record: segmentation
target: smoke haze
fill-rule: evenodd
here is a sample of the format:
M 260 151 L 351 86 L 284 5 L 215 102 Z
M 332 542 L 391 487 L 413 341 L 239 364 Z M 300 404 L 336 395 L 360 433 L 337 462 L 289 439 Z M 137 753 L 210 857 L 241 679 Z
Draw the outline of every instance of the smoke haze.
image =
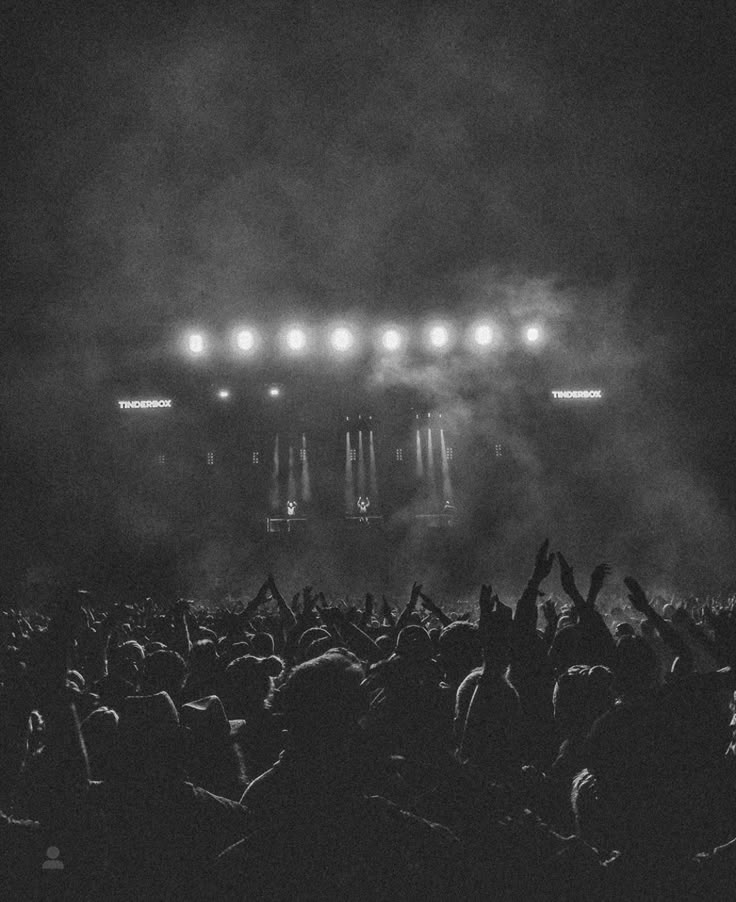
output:
M 428 399 L 455 433 L 503 445 L 514 462 L 502 487 L 489 480 L 464 488 L 464 556 L 472 579 L 490 570 L 521 578 L 538 541 L 546 534 L 584 567 L 606 558 L 647 578 L 682 585 L 723 585 L 732 580 L 733 422 L 729 394 L 736 378 L 732 341 L 733 225 L 731 160 L 732 24 L 690 3 L 583 2 L 525 4 L 431 3 L 414 9 L 327 2 L 147 4 L 125 1 L 112 5 L 23 3 L 10 13 L 2 50 L 8 75 L 2 216 L 8 238 L 3 296 L 3 460 L 8 482 L 4 551 L 9 574 L 64 535 L 83 558 L 87 531 L 106 525 L 112 542 L 133 532 L 165 534 L 172 515 L 120 496 L 113 471 L 89 448 L 98 440 L 90 398 L 119 370 L 144 372 L 170 353 L 177 336 L 190 324 L 221 331 L 248 319 L 270 328 L 294 318 L 323 322 L 334 316 L 369 325 L 385 318 L 411 324 L 435 314 L 454 322 L 488 313 L 499 344 L 484 366 L 460 357 L 448 365 L 377 364 L 367 377 L 372 390 L 407 388 Z M 606 400 L 594 422 L 566 409 L 554 420 L 547 389 L 602 386 Z M 543 348 L 523 361 L 514 345 L 520 329 L 533 319 L 549 326 Z M 397 561 L 419 540 L 410 532 Z M 320 573 L 341 567 L 326 554 Z

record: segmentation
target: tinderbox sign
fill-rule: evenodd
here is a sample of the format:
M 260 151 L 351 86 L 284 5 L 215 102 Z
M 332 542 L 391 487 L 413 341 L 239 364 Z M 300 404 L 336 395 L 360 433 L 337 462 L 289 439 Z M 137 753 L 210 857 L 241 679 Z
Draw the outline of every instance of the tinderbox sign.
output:
M 118 400 L 119 409 L 123 410 L 172 408 L 172 399 L 153 399 L 151 400 Z
M 570 399 L 593 400 L 602 400 L 603 394 L 602 389 L 588 389 L 584 390 L 552 390 L 551 395 L 554 400 L 566 400 Z

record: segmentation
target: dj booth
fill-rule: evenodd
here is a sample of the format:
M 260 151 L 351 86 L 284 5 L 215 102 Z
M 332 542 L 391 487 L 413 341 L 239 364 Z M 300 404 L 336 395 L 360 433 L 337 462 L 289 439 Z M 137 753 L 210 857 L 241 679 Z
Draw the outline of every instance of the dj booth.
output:
M 307 530 L 308 517 L 268 517 L 265 521 L 267 534 L 288 534 L 304 532 Z M 445 512 L 430 514 L 415 514 L 415 522 L 426 529 L 446 529 L 454 527 L 455 523 L 456 513 Z M 358 529 L 383 526 L 385 521 L 383 515 L 346 515 L 343 522 L 348 529 Z
M 280 517 L 270 518 L 266 518 L 266 531 L 270 534 L 279 534 L 306 531 L 307 517 Z

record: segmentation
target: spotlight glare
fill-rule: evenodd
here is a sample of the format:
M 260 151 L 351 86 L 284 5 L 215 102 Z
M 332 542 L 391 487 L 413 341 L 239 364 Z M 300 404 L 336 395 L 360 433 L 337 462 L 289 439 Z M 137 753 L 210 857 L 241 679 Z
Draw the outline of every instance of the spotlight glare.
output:
M 230 390 L 225 388 L 218 390 L 217 395 L 221 400 L 226 400 L 230 398 Z
M 448 329 L 442 325 L 436 325 L 431 328 L 429 334 L 429 339 L 430 343 L 434 348 L 439 349 L 446 347 L 450 338 Z
M 400 332 L 396 328 L 391 328 L 384 331 L 381 341 L 384 349 L 388 351 L 396 351 L 402 346 L 402 337 Z
M 537 343 L 541 337 L 541 332 L 538 326 L 529 326 L 526 331 L 526 340 L 531 344 Z
M 490 345 L 493 339 L 493 330 L 488 324 L 480 324 L 475 327 L 473 335 L 476 344 L 483 347 Z
M 289 349 L 296 352 L 304 349 L 306 345 L 306 336 L 303 330 L 299 328 L 291 328 L 286 334 L 286 343 Z
M 202 335 L 198 333 L 191 333 L 188 338 L 188 345 L 189 351 L 193 354 L 201 354 L 204 350 L 204 339 Z
M 273 385 L 268 388 L 268 395 L 272 398 L 276 398 L 280 396 L 281 392 L 280 386 Z
M 236 338 L 237 347 L 243 351 L 250 351 L 254 349 L 256 341 L 255 334 L 249 329 L 245 329 L 238 331 Z
M 348 329 L 344 327 L 337 327 L 331 334 L 331 343 L 334 349 L 341 352 L 348 351 L 352 346 L 354 342 L 354 338 L 352 332 Z

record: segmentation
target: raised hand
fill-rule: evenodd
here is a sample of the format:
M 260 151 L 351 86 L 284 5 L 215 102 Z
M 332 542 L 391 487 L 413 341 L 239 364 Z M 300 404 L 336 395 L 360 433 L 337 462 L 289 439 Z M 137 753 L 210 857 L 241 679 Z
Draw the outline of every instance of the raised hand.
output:
M 420 592 L 420 599 L 423 607 L 428 611 L 432 613 L 436 612 L 438 610 L 438 606 L 434 603 L 432 599 Z
M 585 603 L 577 588 L 574 578 L 573 568 L 567 561 L 562 553 L 558 551 L 557 557 L 560 567 L 560 574 L 561 584 L 564 591 L 577 607 L 584 607 Z
M 263 604 L 265 604 L 271 594 L 270 582 L 271 578 L 269 574 L 269 578 L 262 584 L 254 598 L 246 606 L 243 613 L 247 614 L 253 611 Z
M 415 608 L 419 598 L 421 594 L 422 585 L 414 581 L 412 588 L 409 603 L 408 601 L 408 606 L 411 610 Z
M 545 539 L 537 553 L 532 577 L 532 581 L 538 586 L 542 581 L 548 577 L 552 569 L 554 563 L 555 557 L 554 553 L 549 553 L 549 539 Z
M 624 578 L 624 582 L 629 592 L 628 597 L 634 609 L 647 616 L 651 610 L 649 602 L 643 589 L 635 579 L 628 576 Z
M 367 619 L 369 619 L 373 616 L 374 608 L 374 601 L 373 597 L 371 593 L 366 593 L 364 605 L 364 611 Z
M 590 583 L 587 600 L 588 606 L 593 606 L 602 587 L 607 576 L 610 575 L 611 569 L 607 563 L 604 562 L 597 565 L 591 573 Z

